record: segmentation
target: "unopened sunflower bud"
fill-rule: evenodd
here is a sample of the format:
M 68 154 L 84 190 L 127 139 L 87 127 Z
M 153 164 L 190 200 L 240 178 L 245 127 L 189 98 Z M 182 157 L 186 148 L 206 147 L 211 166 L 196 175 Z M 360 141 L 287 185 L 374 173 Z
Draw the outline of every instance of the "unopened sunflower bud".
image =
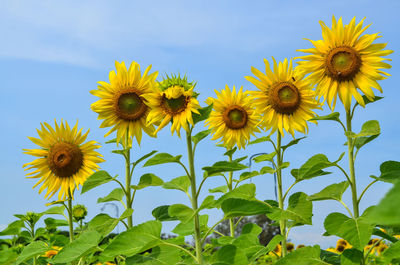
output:
M 77 204 L 79 205 L 75 205 L 72 210 L 72 213 L 74 220 L 78 222 L 78 221 L 82 220 L 86 217 L 87 213 L 87 208 L 83 205 L 81 205 Z

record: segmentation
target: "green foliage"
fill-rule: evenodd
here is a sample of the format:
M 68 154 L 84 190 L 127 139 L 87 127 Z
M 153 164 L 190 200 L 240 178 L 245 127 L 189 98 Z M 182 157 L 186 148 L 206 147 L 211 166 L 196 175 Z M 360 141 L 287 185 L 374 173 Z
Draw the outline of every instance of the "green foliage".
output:
M 242 264 L 248 264 L 248 260 L 243 250 L 238 247 L 234 245 L 228 244 L 230 245 L 226 245 L 221 248 L 213 255 L 211 264 L 214 265 L 223 265 Z
M 341 265 L 360 265 L 363 258 L 363 252 L 357 249 L 354 248 L 350 249 L 345 249 L 341 256 Z
M 113 190 L 106 196 L 101 198 L 98 198 L 97 203 L 100 203 L 114 201 L 122 201 L 122 199 L 125 194 L 122 188 L 117 188 Z
M 395 202 L 400 202 L 400 180 L 394 186 L 385 196 L 375 208 L 371 212 L 369 216 L 370 222 L 376 224 L 394 226 L 400 226 L 400 208 L 398 203 Z
M 131 188 L 139 190 L 150 186 L 160 186 L 164 183 L 162 179 L 155 175 L 151 173 L 147 173 L 143 175 L 140 178 L 138 185 L 135 185 L 131 186 Z
M 271 207 L 270 207 L 264 203 L 258 201 L 242 199 L 240 198 L 228 198 L 223 201 L 221 207 L 224 213 L 225 218 L 229 218 L 241 216 L 247 216 L 267 213 L 271 211 Z
M 186 236 L 195 234 L 194 233 L 194 219 L 190 219 L 188 222 L 184 223 L 179 223 L 172 231 L 172 232 L 181 236 Z M 200 230 L 203 231 L 207 231 L 208 229 L 208 225 L 207 227 L 209 215 L 199 215 Z
M 196 134 L 197 135 L 192 136 L 192 142 L 196 145 L 202 140 L 208 136 L 210 134 L 211 130 L 203 130 Z
M 106 171 L 101 170 L 94 173 L 85 181 L 82 187 L 81 194 L 82 194 L 96 187 L 109 182 L 113 179 Z
M 263 162 L 266 161 L 273 161 L 274 156 L 275 158 L 276 152 L 273 152 L 269 154 L 263 154 L 253 158 L 253 160 L 257 163 Z
M 380 170 L 381 174 L 379 177 L 371 176 L 372 177 L 380 181 L 388 182 L 390 183 L 394 183 L 400 180 L 400 162 L 396 161 L 386 161 L 380 165 Z
M 154 150 L 152 151 L 149 153 L 148 153 L 140 158 L 134 162 L 132 163 L 133 167 L 137 166 L 138 164 L 146 159 L 151 156 L 155 154 L 156 153 L 158 152 L 155 150 Z
M 248 167 L 235 161 L 230 162 L 228 161 L 220 161 L 215 163 L 210 167 L 205 167 L 201 168 L 205 171 L 205 176 L 211 176 L 219 174 L 224 172 L 237 171 L 247 168 Z
M 175 157 L 167 153 L 159 153 L 154 156 L 146 161 L 146 163 L 142 166 L 144 167 L 162 164 L 169 163 L 179 163 L 182 156 L 183 155 L 175 156 Z
M 156 220 L 163 221 L 171 221 L 178 220 L 177 217 L 170 216 L 169 213 L 169 209 L 170 205 L 162 205 L 164 206 L 155 207 L 157 208 L 153 209 L 152 214 L 156 219 Z
M 349 186 L 349 183 L 346 181 L 335 184 L 332 184 L 328 186 L 319 192 L 310 196 L 309 197 L 308 199 L 312 201 L 329 200 L 334 200 L 341 201 L 343 193 L 344 193 Z
M 248 145 L 251 145 L 260 143 L 268 141 L 272 141 L 271 140 L 269 136 L 263 136 L 265 137 L 256 138 L 258 139 L 249 142 Z
M 113 218 L 106 214 L 101 213 L 101 214 L 96 215 L 88 224 L 88 228 L 89 230 L 93 230 L 104 236 L 108 235 L 117 225 L 119 221 L 118 219 Z
M 180 190 L 186 193 L 188 190 L 190 186 L 190 178 L 189 180 L 188 176 L 181 176 L 176 178 L 175 178 L 168 182 L 164 182 L 162 186 L 163 188 L 168 189 L 173 189 Z
M 256 187 L 254 183 L 249 183 L 251 184 L 244 184 L 240 186 L 225 194 L 218 199 L 216 203 L 216 206 L 220 206 L 226 199 L 233 198 L 240 198 L 248 200 L 251 200 L 255 198 Z
M 39 255 L 43 254 L 48 250 L 50 249 L 48 245 L 41 241 L 35 241 L 33 242 L 24 248 L 22 252 L 18 257 L 15 264 L 17 265 L 20 264 L 29 259 L 31 259 Z
M 169 216 L 176 217 L 176 218 L 184 223 L 186 223 L 192 219 L 194 215 L 194 213 L 193 209 L 183 204 L 173 204 L 175 205 L 171 205 L 168 209 L 168 212 Z
M 301 140 L 307 138 L 305 137 L 300 137 L 302 138 L 298 138 L 291 141 L 287 144 L 282 146 L 281 148 L 283 151 L 283 152 L 288 148 L 299 143 Z
M 330 264 L 320 259 L 320 247 L 316 245 L 317 246 L 310 247 L 306 247 L 298 249 L 290 253 L 285 257 L 281 259 L 280 259 L 274 264 L 279 265 L 294 265 L 292 264 L 301 265 L 326 265 Z
M 338 112 L 334 112 L 328 115 L 322 116 L 317 116 L 309 120 L 317 120 L 315 121 L 322 120 L 329 120 L 334 121 L 341 122 L 340 119 L 340 113 Z
M 213 108 L 213 104 L 210 105 L 203 108 L 198 109 L 199 113 L 200 114 L 194 113 L 192 113 L 193 123 L 196 124 L 201 121 L 206 120 L 209 116 Z
M 126 265 L 142 264 L 145 265 L 166 265 L 177 264 L 181 259 L 180 254 L 182 251 L 175 247 L 161 245 L 153 248 L 149 255 L 138 254 L 133 256 L 126 259 Z

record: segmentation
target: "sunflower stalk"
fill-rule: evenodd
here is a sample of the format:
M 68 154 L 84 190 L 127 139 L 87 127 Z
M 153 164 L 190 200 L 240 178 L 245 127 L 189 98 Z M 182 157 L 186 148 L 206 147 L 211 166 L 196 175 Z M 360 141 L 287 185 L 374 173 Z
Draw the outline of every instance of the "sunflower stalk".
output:
M 188 176 L 191 182 L 191 195 L 192 193 L 191 200 L 192 208 L 195 213 L 194 218 L 195 231 L 194 236 L 195 241 L 196 257 L 199 264 L 203 264 L 202 251 L 201 236 L 200 229 L 199 216 L 197 212 L 198 206 L 198 200 L 197 202 L 198 197 L 196 185 L 196 181 L 194 163 L 194 158 L 193 154 L 192 141 L 191 132 L 186 132 L 187 147 L 188 151 L 188 156 L 190 175 Z
M 277 155 L 277 172 L 278 192 L 279 208 L 284 211 L 284 202 L 282 188 L 282 175 L 281 171 L 282 169 L 281 167 L 283 158 L 281 154 L 281 134 L 279 130 L 277 132 L 277 147 L 276 151 Z M 282 239 L 282 257 L 285 257 L 287 253 L 286 240 L 287 235 L 286 230 L 286 220 L 282 219 L 280 221 L 280 232 L 283 238 Z
M 234 219 L 232 218 L 229 219 L 230 229 L 230 233 L 231 237 L 235 237 L 235 230 Z M 232 191 L 233 181 L 233 171 L 230 171 L 229 174 L 229 181 L 228 185 L 229 191 Z M 229 154 L 229 162 L 232 162 L 232 154 Z
M 131 187 L 131 181 L 132 175 L 130 167 L 130 156 L 131 146 L 129 146 L 129 134 L 127 131 L 126 138 L 126 144 L 125 148 L 127 151 L 125 159 L 126 159 L 126 185 L 125 189 L 126 201 L 126 205 L 127 209 L 132 209 L 132 205 L 131 190 L 130 185 Z M 133 227 L 133 220 L 132 215 L 131 215 L 127 217 L 128 225 L 128 229 Z
M 72 196 L 71 189 L 69 189 L 68 192 L 68 209 L 67 207 L 68 215 L 69 233 L 70 238 L 70 242 L 72 242 L 74 239 L 73 221 L 72 204 Z

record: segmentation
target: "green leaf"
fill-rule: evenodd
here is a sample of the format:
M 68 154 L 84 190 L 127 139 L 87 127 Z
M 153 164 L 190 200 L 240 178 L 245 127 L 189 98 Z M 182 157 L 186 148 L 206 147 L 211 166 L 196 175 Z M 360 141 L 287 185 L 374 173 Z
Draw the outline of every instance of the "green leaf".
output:
M 225 218 L 229 218 L 241 216 L 245 216 L 263 214 L 267 213 L 271 211 L 271 208 L 267 205 L 261 202 L 248 200 L 237 198 L 229 198 L 225 200 L 222 203 L 221 207 L 224 213 Z
M 35 241 L 23 248 L 22 252 L 17 259 L 15 264 L 17 265 L 29 259 L 31 259 L 39 255 L 43 254 L 51 248 L 43 242 L 41 241 Z
M 211 193 L 226 193 L 228 189 L 228 186 L 226 185 L 222 185 L 224 186 L 215 187 L 217 188 L 209 189 L 210 194 Z
M 282 210 L 275 206 L 273 212 L 266 215 L 271 219 L 278 221 L 282 219 L 290 220 L 294 221 L 296 225 L 299 224 L 307 224 L 312 225 L 312 202 L 308 200 L 308 196 L 302 192 L 297 192 L 290 196 L 288 208 L 286 210 Z
M 248 260 L 245 254 L 241 249 L 234 245 L 225 245 L 213 254 L 212 259 L 212 264 L 215 265 L 221 265 L 244 264 L 248 264 Z
M 226 172 L 243 170 L 244 169 L 248 167 L 244 165 L 237 162 L 231 161 L 233 162 L 225 161 L 220 161 L 215 163 L 210 167 L 203 167 L 202 169 L 206 171 L 206 176 L 211 176 L 219 173 Z
M 385 259 L 391 259 L 389 260 L 396 258 L 400 258 L 400 241 L 396 241 L 398 242 L 392 244 L 389 248 L 384 251 L 382 255 Z
M 274 157 L 276 154 L 276 152 L 273 152 L 269 154 L 263 154 L 253 158 L 253 160 L 257 163 L 265 161 L 270 161 L 272 162 Z
M 96 250 L 97 246 L 101 239 L 101 234 L 93 230 L 89 230 L 82 233 L 77 239 L 63 247 L 53 259 L 51 263 L 65 263 L 77 260 L 83 256 L 88 254 Z
M 152 220 L 133 227 L 121 233 L 115 237 L 113 241 L 108 245 L 102 253 L 101 256 L 105 258 L 113 258 L 119 255 L 125 255 L 129 257 L 159 245 L 161 241 L 160 237 L 161 233 L 161 222 Z
M 261 174 L 257 171 L 253 171 L 251 172 L 244 172 L 240 175 L 239 182 L 249 179 L 256 176 L 260 175 Z
M 117 188 L 112 191 L 106 196 L 104 197 L 98 198 L 97 203 L 100 203 L 114 201 L 122 201 L 122 199 L 125 194 L 122 188 Z
M 260 171 L 260 174 L 268 174 L 266 173 L 270 174 L 274 174 L 276 171 L 276 170 L 268 166 L 264 166 Z
M 8 249 L 6 250 L 0 250 L 1 255 L 0 256 L 0 264 L 4 265 L 8 265 L 15 264 L 14 262 L 17 258 L 19 256 L 15 250 L 13 249 Z
M 299 140 L 300 142 L 301 140 L 307 138 L 305 137 L 300 137 L 302 138 L 295 139 L 289 142 L 288 144 L 281 147 L 284 152 L 288 147 L 298 144 Z
M 335 235 L 340 237 L 348 241 L 353 247 L 358 249 L 362 251 L 364 246 L 368 243 L 372 234 L 372 227 L 367 221 L 365 217 L 361 217 L 354 219 L 350 218 L 343 214 L 339 213 L 330 213 L 326 218 L 324 222 L 324 226 L 327 232 L 331 235 Z
M 291 174 L 295 177 L 296 181 L 301 181 L 306 179 L 310 179 L 315 177 L 323 175 L 330 174 L 330 172 L 326 172 L 321 169 L 324 169 L 335 165 L 335 163 L 330 162 L 326 156 L 322 154 L 318 154 L 313 156 L 309 159 L 298 169 L 292 169 Z
M 271 141 L 270 137 L 269 136 L 266 136 L 258 138 L 257 139 L 252 141 L 247 144 L 250 145 L 251 145 L 263 142 L 270 141 Z
M 288 255 L 283 258 L 279 259 L 275 264 L 276 265 L 294 265 L 292 264 L 301 265 L 328 265 L 330 264 L 325 262 L 320 259 L 320 248 L 317 244 L 316 246 L 310 247 L 311 246 L 298 249 L 290 253 L 288 253 Z
M 68 226 L 69 224 L 67 220 L 62 219 L 46 218 L 44 221 L 48 229 L 54 229 L 60 226 Z
M 338 112 L 334 112 L 328 115 L 322 116 L 317 116 L 309 120 L 330 120 L 334 121 L 341 122 L 340 119 L 340 113 Z
M 283 162 L 280 166 L 279 168 L 278 166 L 278 169 L 282 169 L 286 168 L 290 166 L 290 162 Z
M 263 255 L 265 255 L 271 251 L 274 250 L 277 245 L 281 242 L 283 238 L 281 234 L 280 236 L 279 234 L 273 237 L 267 245 L 266 247 L 263 247 L 253 254 L 249 261 L 250 264 L 253 264 L 254 261 L 256 261 L 256 259 Z
M 185 223 L 179 223 L 172 231 L 172 232 L 181 236 L 186 236 L 194 234 L 194 219 L 191 219 L 189 222 Z M 200 215 L 199 218 L 200 227 L 200 231 L 204 231 L 208 230 L 207 224 L 208 222 L 208 215 Z
M 215 202 L 214 196 L 210 195 L 206 197 L 201 204 L 201 207 L 200 205 L 199 210 L 206 209 L 210 209 L 215 207 L 216 200 Z
M 130 186 L 134 189 L 140 190 L 146 187 L 153 186 L 160 186 L 164 183 L 162 179 L 155 175 L 151 173 L 146 173 L 140 177 L 140 181 L 139 181 L 138 185 L 136 185 Z
M 341 255 L 341 265 L 360 265 L 363 258 L 363 252 L 354 248 L 350 249 L 346 249 Z
M 370 142 L 379 136 L 379 134 L 375 135 L 363 137 L 360 137 L 356 138 L 354 144 L 357 149 L 359 149 L 366 144 Z
M 88 224 L 88 229 L 91 230 L 97 231 L 99 233 L 103 236 L 105 236 L 112 232 L 117 225 L 119 221 L 118 219 L 110 217 L 109 215 L 101 213 L 101 214 L 96 215 Z
M 147 255 L 139 254 L 133 256 L 126 259 L 125 263 L 128 265 L 142 264 L 145 265 L 165 265 L 178 264 L 181 259 L 180 254 L 181 251 L 178 248 L 170 246 L 160 245 L 162 246 L 157 246 L 152 249 L 151 253 Z
M 380 129 L 379 122 L 376 120 L 371 120 L 366 122 L 362 125 L 362 127 L 360 133 L 356 134 L 356 137 L 363 137 L 368 136 L 379 135 L 380 133 Z
M 82 187 L 81 194 L 82 194 L 96 187 L 109 182 L 113 179 L 112 178 L 106 171 L 101 170 L 94 173 L 85 181 Z
M 105 144 L 116 143 L 117 143 L 117 138 L 115 138 L 111 140 L 105 142 Z
M 224 155 L 229 157 L 233 155 L 237 150 L 237 147 L 235 147 L 231 149 L 224 153 Z
M 188 193 L 188 189 L 190 186 L 190 179 L 186 176 L 182 176 L 175 178 L 168 182 L 165 182 L 162 186 L 163 188 L 168 189 L 173 189 L 180 190 L 186 193 L 187 191 Z
M 375 179 L 382 181 L 392 183 L 394 183 L 400 180 L 400 162 L 394 161 L 385 161 L 380 165 L 380 169 L 381 175 L 377 178 Z
M 125 210 L 118 219 L 121 220 L 122 220 L 131 216 L 132 216 L 132 215 L 134 211 L 133 209 L 129 208 Z
M 208 136 L 211 132 L 210 128 L 209 130 L 205 130 L 200 132 L 193 136 L 192 137 L 192 142 L 195 144 L 197 144 L 202 140 Z
M 192 113 L 193 123 L 193 124 L 197 124 L 199 122 L 204 120 L 208 118 L 213 108 L 213 104 L 212 104 L 208 106 L 203 108 L 198 109 L 199 113 L 199 114 L 196 113 Z
M 168 214 L 173 217 L 177 217 L 181 222 L 185 223 L 192 219 L 194 215 L 194 213 L 193 209 L 183 204 L 172 204 L 168 209 Z
M 169 216 L 169 209 L 170 205 L 162 205 L 164 206 L 155 207 L 157 208 L 153 209 L 152 214 L 156 219 L 156 220 L 163 221 L 174 221 L 179 219 L 177 217 Z
M 182 156 L 180 155 L 175 157 L 167 153 L 160 153 L 147 160 L 143 167 L 151 166 L 156 165 L 168 163 L 179 163 Z
M 0 236 L 13 235 L 17 235 L 19 234 L 22 227 L 24 227 L 24 222 L 21 220 L 16 220 L 8 225 L 7 228 L 0 232 Z
M 323 250 L 321 250 L 320 256 L 321 260 L 322 260 L 330 264 L 337 265 L 341 265 L 340 256 L 337 254 L 329 251 Z
M 128 155 L 128 151 L 129 153 L 130 149 L 123 149 L 121 150 L 113 150 L 110 152 L 117 154 L 119 154 L 125 157 L 125 159 Z
M 328 186 L 319 192 L 310 196 L 309 195 L 309 200 L 313 201 L 328 200 L 335 200 L 340 201 L 342 198 L 343 193 L 345 192 L 349 185 L 350 184 L 346 181 L 335 184 L 332 184 Z
M 368 99 L 365 95 L 362 95 L 365 105 L 372 103 L 373 103 L 382 99 L 383 99 L 383 97 L 375 96 L 372 101 Z
M 56 206 L 52 207 L 47 210 L 41 213 L 44 214 L 56 214 L 63 215 L 65 210 L 65 206 L 61 205 L 63 206 Z
M 131 164 L 133 164 L 135 166 L 137 165 L 144 160 L 156 153 L 158 152 L 155 150 L 154 150 L 149 153 L 143 156 Z
M 394 186 L 385 196 L 373 210 L 369 213 L 370 222 L 381 225 L 396 226 L 400 226 L 400 209 L 399 205 L 400 199 L 400 180 Z
M 254 183 L 250 183 L 248 184 L 244 184 L 230 191 L 219 198 L 216 202 L 216 206 L 220 206 L 224 200 L 231 198 L 240 198 L 248 200 L 255 199 L 256 187 Z

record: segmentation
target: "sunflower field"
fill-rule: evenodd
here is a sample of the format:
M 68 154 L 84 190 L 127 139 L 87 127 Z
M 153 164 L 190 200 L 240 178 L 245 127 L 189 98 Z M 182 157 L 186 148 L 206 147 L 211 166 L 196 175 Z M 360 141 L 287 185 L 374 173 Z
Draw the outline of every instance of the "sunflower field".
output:
M 100 128 L 105 128 L 105 139 L 94 139 L 76 123 L 72 124 L 56 116 L 54 124 L 42 122 L 29 138 L 36 148 L 22 150 L 32 160 L 23 165 L 28 179 L 48 201 L 45 212 L 29 212 L 15 215 L 16 219 L 0 232 L 0 264 L 70 264 L 79 265 L 100 264 L 145 265 L 201 264 L 221 265 L 272 264 L 282 265 L 375 264 L 400 264 L 400 162 L 392 160 L 381 162 L 379 176 L 371 175 L 371 183 L 364 187 L 357 184 L 356 158 L 361 149 L 380 135 L 381 131 L 378 120 L 365 120 L 360 130 L 353 128 L 353 122 L 359 113 L 384 97 L 376 96 L 377 91 L 384 93 L 378 81 L 390 76 L 385 70 L 391 68 L 389 55 L 394 51 L 386 49 L 386 43 L 374 43 L 381 35 L 364 33 L 368 27 L 354 17 L 348 24 L 333 17 L 331 27 L 321 21 L 322 40 L 309 40 L 310 47 L 297 50 L 299 56 L 278 61 L 273 58 L 264 60 L 265 69 L 250 68 L 252 75 L 244 76 L 252 90 L 227 85 L 203 102 L 199 101 L 195 82 L 187 75 L 172 73 L 161 77 L 149 67 L 143 68 L 137 63 L 115 62 L 115 70 L 110 71 L 108 81 L 99 81 L 96 89 L 88 91 L 95 97 L 90 107 L 101 122 Z M 301 167 L 288 171 L 290 162 L 285 159 L 286 152 L 296 153 L 296 146 L 301 144 L 305 136 L 295 138 L 295 134 L 308 134 L 310 124 L 324 125 L 330 122 L 342 129 L 343 152 L 332 159 L 321 153 L 303 159 Z M 323 203 L 328 200 L 336 201 L 348 213 L 331 212 L 324 221 L 325 235 L 340 237 L 335 246 L 325 249 L 317 245 L 294 245 L 289 239 L 298 227 L 313 224 L 313 203 Z M 135 206 L 143 202 L 135 199 L 136 192 L 156 186 L 161 189 L 180 191 L 188 200 L 165 206 L 161 200 L 158 207 L 150 210 L 154 219 L 134 226 Z M 116 188 L 98 199 L 98 203 L 119 202 L 125 211 L 115 218 L 103 212 L 90 219 L 86 216 L 90 209 L 74 201 L 74 194 L 84 194 L 107 183 L 114 183 Z M 171 136 L 183 139 L 187 148 L 187 153 L 176 154 L 172 145 L 169 153 L 156 151 L 145 153 L 133 149 L 134 144 L 141 144 L 143 133 L 157 141 L 157 133 L 170 127 Z M 196 149 L 208 136 L 225 154 L 202 169 L 196 168 Z M 246 223 L 238 234 L 237 225 L 245 216 L 266 215 L 279 231 L 267 244 L 261 244 L 258 237 L 264 229 L 254 223 Z M 322 187 L 313 194 L 291 191 L 299 182 L 311 182 L 316 178 L 329 174 L 332 168 L 340 170 L 342 181 Z M 392 183 L 392 187 L 379 203 L 360 211 L 360 203 L 370 187 L 377 182 Z M 102 169 L 102 165 L 108 163 L 102 156 L 100 142 L 113 146 L 113 152 L 123 161 L 125 176 L 120 176 Z M 259 200 L 255 191 L 263 188 L 248 180 L 264 174 L 276 178 L 276 200 Z M 251 160 L 263 167 L 257 171 L 250 171 L 237 151 L 251 145 L 269 146 L 274 151 L 253 156 Z M 163 169 L 166 164 L 173 164 L 177 177 L 167 181 L 151 172 L 155 167 Z M 166 239 L 161 233 L 163 226 L 168 221 L 178 222 L 171 232 L 175 235 Z M 216 222 L 210 222 L 206 211 L 211 209 L 221 212 L 222 218 Z M 204 190 L 204 183 L 212 183 L 217 178 L 224 179 L 224 185 Z M 226 221 L 230 226 L 226 233 L 217 232 L 216 227 Z M 330 109 L 330 115 L 318 116 L 316 110 Z M 135 174 L 139 166 L 149 171 L 141 176 Z M 118 224 L 123 224 L 124 231 L 114 233 Z M 351 201 L 343 198 L 344 193 L 350 194 Z

